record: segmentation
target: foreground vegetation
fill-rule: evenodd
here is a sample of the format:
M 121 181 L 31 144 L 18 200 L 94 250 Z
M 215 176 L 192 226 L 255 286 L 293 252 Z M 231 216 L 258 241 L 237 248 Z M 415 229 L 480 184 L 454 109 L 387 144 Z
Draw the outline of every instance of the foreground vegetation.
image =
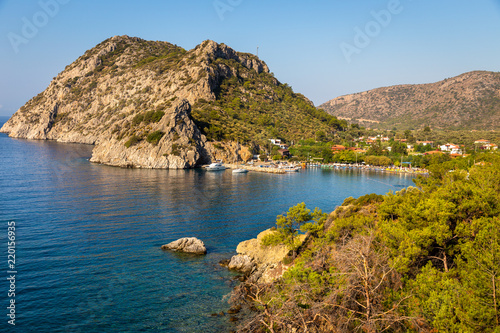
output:
M 278 229 L 294 251 L 293 235 L 307 222 L 306 230 L 312 230 L 306 243 L 298 249 L 298 256 L 289 258 L 293 263 L 280 279 L 271 284 L 244 283 L 234 292 L 233 301 L 253 309 L 252 315 L 239 329 L 243 332 L 500 332 L 500 154 L 480 154 L 472 165 L 466 161 L 456 160 L 431 164 L 429 177 L 421 177 L 415 181 L 416 186 L 383 196 L 372 194 L 355 199 L 350 197 L 325 220 L 316 209 L 315 220 L 303 203 L 292 207 L 287 215 L 278 217 Z

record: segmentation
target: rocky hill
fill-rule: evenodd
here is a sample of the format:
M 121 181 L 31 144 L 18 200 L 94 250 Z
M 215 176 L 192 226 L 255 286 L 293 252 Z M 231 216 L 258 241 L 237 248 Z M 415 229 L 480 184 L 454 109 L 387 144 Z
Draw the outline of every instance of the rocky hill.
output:
M 319 106 L 329 113 L 340 118 L 351 120 L 371 128 L 388 129 L 396 128 L 401 129 L 417 129 L 424 126 L 428 126 L 438 129 L 475 129 L 500 130 L 500 72 L 475 71 L 467 73 L 435 83 L 414 85 L 401 85 L 374 89 L 369 91 L 338 97 Z
M 286 84 L 282 84 L 270 73 L 266 64 L 253 55 L 237 52 L 223 44 L 206 41 L 189 51 L 166 42 L 154 42 L 126 36 L 114 36 L 89 50 L 54 78 L 46 90 L 34 97 L 18 110 L 0 130 L 12 137 L 95 144 L 91 161 L 122 167 L 168 168 L 187 168 L 210 162 L 214 158 L 235 157 L 236 140 L 248 147 L 238 151 L 258 150 L 260 145 L 267 146 L 268 139 L 275 137 L 290 140 L 311 136 L 318 130 L 326 131 L 344 124 L 326 113 L 318 110 L 303 96 L 295 93 Z

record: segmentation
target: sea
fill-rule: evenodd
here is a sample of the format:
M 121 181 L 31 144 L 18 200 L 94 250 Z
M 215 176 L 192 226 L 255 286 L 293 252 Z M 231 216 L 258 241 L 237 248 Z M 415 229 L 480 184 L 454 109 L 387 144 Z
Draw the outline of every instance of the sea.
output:
M 237 328 L 238 322 L 231 322 L 228 315 L 214 315 L 229 310 L 228 300 L 232 289 L 238 282 L 235 274 L 220 266 L 219 261 L 232 257 L 239 242 L 256 237 L 258 233 L 275 225 L 276 217 L 298 203 L 304 202 L 312 211 L 316 206 L 329 214 L 349 196 L 356 197 L 370 193 L 382 194 L 412 185 L 412 176 L 352 170 L 324 170 L 317 168 L 282 175 L 253 172 L 233 175 L 231 171 L 207 172 L 201 169 L 175 170 L 126 169 L 90 163 L 92 146 L 10 138 L 0 133 L 0 249 L 1 253 L 0 270 L 0 332 L 231 332 Z M 160 246 L 182 237 L 197 237 L 206 244 L 208 252 L 204 257 L 162 251 Z M 8 118 L 0 118 L 0 125 Z

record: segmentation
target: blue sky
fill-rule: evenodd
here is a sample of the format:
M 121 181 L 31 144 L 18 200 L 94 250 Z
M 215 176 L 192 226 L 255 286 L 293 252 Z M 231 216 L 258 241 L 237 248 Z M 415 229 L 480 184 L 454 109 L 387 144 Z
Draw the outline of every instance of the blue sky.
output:
M 87 50 L 109 37 L 116 35 L 136 36 L 149 40 L 168 41 L 189 50 L 208 38 L 226 44 L 239 51 L 255 53 L 258 45 L 260 58 L 265 61 L 278 79 L 291 85 L 296 92 L 303 93 L 317 105 L 337 96 L 395 84 L 433 82 L 473 70 L 500 71 L 500 0 L 372 0 L 368 1 L 320 0 L 314 1 L 276 0 L 272 1 L 250 0 L 131 1 L 95 0 L 0 0 L 0 116 L 9 116 L 33 96 L 45 89 L 53 77 Z

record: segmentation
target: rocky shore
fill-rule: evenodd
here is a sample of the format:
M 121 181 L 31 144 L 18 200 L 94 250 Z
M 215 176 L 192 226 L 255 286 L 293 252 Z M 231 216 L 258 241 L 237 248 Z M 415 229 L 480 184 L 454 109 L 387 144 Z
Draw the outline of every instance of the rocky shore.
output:
M 244 274 L 244 280 L 253 283 L 269 283 L 281 277 L 286 270 L 291 266 L 284 263 L 286 258 L 290 255 L 290 250 L 284 245 L 280 245 L 266 246 L 262 245 L 263 238 L 270 234 L 278 232 L 273 228 L 260 232 L 256 238 L 244 241 L 238 244 L 236 251 L 238 254 L 222 264 L 230 269 Z M 305 240 L 305 235 L 300 236 L 301 241 Z

